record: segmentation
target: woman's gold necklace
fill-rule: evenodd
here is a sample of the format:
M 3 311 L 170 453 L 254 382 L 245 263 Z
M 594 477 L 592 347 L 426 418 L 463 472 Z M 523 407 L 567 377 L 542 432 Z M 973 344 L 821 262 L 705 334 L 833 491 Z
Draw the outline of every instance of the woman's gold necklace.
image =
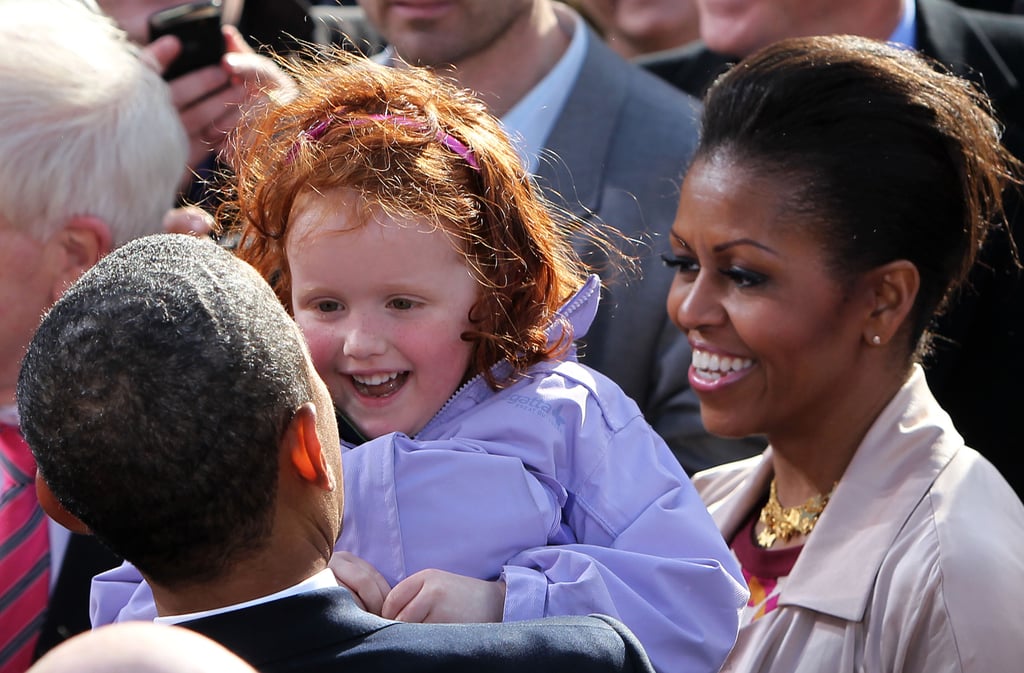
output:
M 835 487 L 827 494 L 818 494 L 810 498 L 801 505 L 794 507 L 783 508 L 778 500 L 775 479 L 773 478 L 770 485 L 769 499 L 761 511 L 759 519 L 764 526 L 763 530 L 757 534 L 757 544 L 764 549 L 772 547 L 777 538 L 785 542 L 797 534 L 807 535 L 813 530 L 821 513 L 829 501 Z

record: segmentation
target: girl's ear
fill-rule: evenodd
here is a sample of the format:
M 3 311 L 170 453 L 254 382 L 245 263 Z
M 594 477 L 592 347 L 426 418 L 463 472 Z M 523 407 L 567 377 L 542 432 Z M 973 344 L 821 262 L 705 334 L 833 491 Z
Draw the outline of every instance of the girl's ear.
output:
M 35 486 L 38 500 L 45 513 L 55 521 L 74 533 L 91 534 L 90 528 L 74 515 L 67 511 L 59 502 L 37 470 L 35 481 Z
M 872 310 L 865 324 L 863 337 L 865 342 L 873 346 L 878 346 L 888 343 L 896 334 L 904 324 L 914 305 L 920 286 L 920 275 L 915 265 L 908 260 L 896 260 L 872 270 L 866 278 L 872 293 Z
M 288 450 L 291 464 L 302 479 L 328 491 L 335 489 L 334 477 L 328 466 L 317 430 L 317 413 L 315 405 L 308 401 L 297 409 L 285 434 L 285 441 L 289 443 Z

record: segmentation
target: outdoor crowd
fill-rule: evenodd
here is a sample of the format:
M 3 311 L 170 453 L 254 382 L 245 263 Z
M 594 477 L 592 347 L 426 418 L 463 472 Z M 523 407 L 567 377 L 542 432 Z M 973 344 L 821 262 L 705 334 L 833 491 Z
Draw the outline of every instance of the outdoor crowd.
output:
M 356 3 L 213 0 L 214 60 L 186 66 L 196 47 L 187 33 L 156 36 L 152 17 L 182 0 L 0 0 L 0 673 L 556 672 L 741 673 L 1011 673 L 1024 666 L 1024 484 L 1013 419 L 1024 410 L 1024 233 L 1024 3 L 933 0 L 360 0 Z M 345 4 L 352 33 L 376 39 L 313 39 L 316 20 Z

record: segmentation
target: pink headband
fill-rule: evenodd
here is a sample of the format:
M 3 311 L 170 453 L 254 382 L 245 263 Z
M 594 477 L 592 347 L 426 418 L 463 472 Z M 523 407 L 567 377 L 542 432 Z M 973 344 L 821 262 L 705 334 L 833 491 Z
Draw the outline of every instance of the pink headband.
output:
M 292 163 L 302 143 L 309 141 L 316 141 L 324 134 L 336 117 L 332 113 L 306 130 L 300 132 L 299 137 L 286 156 L 286 163 Z M 480 166 L 471 149 L 463 142 L 451 135 L 439 129 L 436 135 L 437 140 L 448 149 L 461 157 L 473 170 L 480 171 Z M 345 122 L 353 126 L 367 123 L 367 120 L 388 120 L 400 125 L 412 127 L 418 127 L 422 125 L 419 121 L 402 115 L 384 114 L 370 114 L 363 118 L 355 118 Z M 345 112 L 344 107 L 335 108 L 334 113 Z

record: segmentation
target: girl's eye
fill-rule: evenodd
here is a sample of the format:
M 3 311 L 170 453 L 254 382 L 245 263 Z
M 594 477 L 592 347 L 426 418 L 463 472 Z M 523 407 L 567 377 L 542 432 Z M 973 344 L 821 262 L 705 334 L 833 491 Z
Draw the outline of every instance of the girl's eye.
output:
M 767 280 L 767 276 L 763 274 L 748 270 L 740 267 L 733 266 L 726 269 L 722 269 L 720 272 L 735 283 L 740 288 L 754 287 L 762 284 Z
M 403 298 L 397 298 L 390 300 L 389 305 L 393 308 L 400 310 L 408 310 L 414 307 L 414 302 L 411 300 Z
M 340 310 L 340 302 L 329 300 L 324 300 L 316 303 L 315 306 L 316 310 L 322 313 L 328 313 Z
M 665 265 L 671 268 L 677 269 L 679 273 L 695 273 L 699 271 L 699 264 L 695 258 L 687 256 L 679 256 L 663 254 L 661 259 Z

